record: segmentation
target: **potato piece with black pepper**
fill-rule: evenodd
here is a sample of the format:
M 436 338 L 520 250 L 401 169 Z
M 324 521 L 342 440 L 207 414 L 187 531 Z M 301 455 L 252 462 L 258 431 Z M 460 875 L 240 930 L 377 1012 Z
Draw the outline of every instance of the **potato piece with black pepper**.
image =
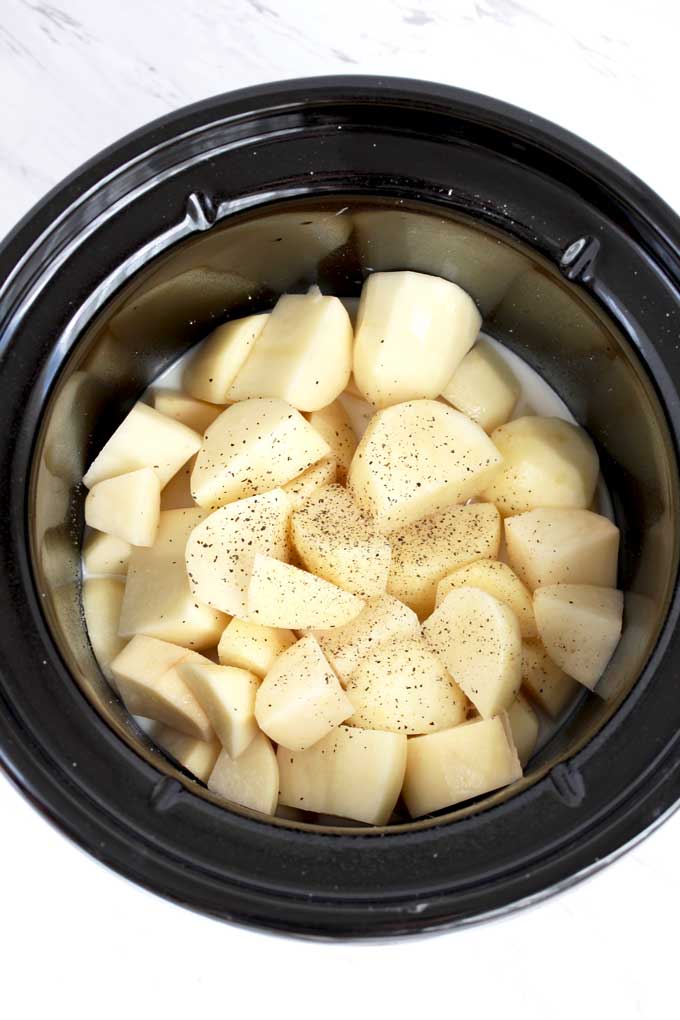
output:
M 623 593 L 614 589 L 586 585 L 556 584 L 538 588 L 534 593 L 534 610 L 540 638 L 550 658 L 570 676 L 588 688 L 593 689 L 600 678 L 619 641 L 622 627 Z
M 309 415 L 309 422 L 320 434 L 330 447 L 337 464 L 338 480 L 344 483 L 358 442 L 348 415 L 341 402 L 337 400 L 329 405 Z
M 92 531 L 87 535 L 83 547 L 83 565 L 89 574 L 99 575 L 106 574 L 118 575 L 122 576 L 126 574 L 132 549 L 129 543 L 111 535 L 96 531 Z
M 518 620 L 522 637 L 527 638 L 535 637 L 537 633 L 531 594 L 508 565 L 495 559 L 481 559 L 457 569 L 442 579 L 437 586 L 436 605 L 440 604 L 449 592 L 457 588 L 478 588 L 489 593 L 508 606 L 515 614 Z
M 283 490 L 288 496 L 292 510 L 300 509 L 319 489 L 336 481 L 337 473 L 337 461 L 332 455 L 323 458 L 289 482 L 282 486 Z
M 220 325 L 203 341 L 192 356 L 183 376 L 183 386 L 192 397 L 219 405 L 238 398 L 230 395 L 231 386 L 238 373 L 243 366 L 270 316 L 266 313 L 243 317 Z
M 342 626 L 358 615 L 365 604 L 363 600 L 331 583 L 304 570 L 264 555 L 256 554 L 248 590 L 247 603 L 248 618 L 263 625 L 297 630 L 322 629 Z
M 561 583 L 586 584 L 604 587 L 616 587 L 619 541 L 619 530 L 608 518 L 584 509 L 541 508 L 507 518 L 505 522 L 505 536 L 509 562 L 529 588 Z

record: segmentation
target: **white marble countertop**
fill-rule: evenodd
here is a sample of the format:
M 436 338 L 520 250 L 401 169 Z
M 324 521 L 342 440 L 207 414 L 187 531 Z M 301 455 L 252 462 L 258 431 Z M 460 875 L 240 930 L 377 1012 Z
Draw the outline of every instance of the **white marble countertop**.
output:
M 96 151 L 152 118 L 211 94 L 266 80 L 330 73 L 378 73 L 435 79 L 495 95 L 559 122 L 617 157 L 680 210 L 680 176 L 677 169 L 677 44 L 680 16 L 667 0 L 569 0 L 345 0 L 337 5 L 296 0 L 0 0 L 0 234 L 7 230 L 46 191 Z M 507 1020 L 606 1015 L 658 1018 L 672 1015 L 677 941 L 672 919 L 680 907 L 680 815 L 594 879 L 542 905 L 507 920 L 457 934 L 381 947 L 305 945 L 215 924 L 152 897 L 101 868 L 55 833 L 6 782 L 0 781 L 0 814 L 3 836 L 1 956 L 5 964 L 0 994 L 6 1016 L 55 1015 L 112 1017 L 153 1007 L 169 1018 L 232 1006 L 305 1017 L 314 1008 L 329 1017 L 388 1008 L 397 1018 L 428 1007 L 503 1013 Z

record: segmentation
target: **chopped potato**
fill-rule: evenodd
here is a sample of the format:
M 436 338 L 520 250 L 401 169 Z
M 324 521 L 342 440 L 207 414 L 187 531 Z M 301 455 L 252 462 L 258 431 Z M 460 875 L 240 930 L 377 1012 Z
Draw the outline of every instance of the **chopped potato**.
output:
M 217 739 L 205 741 L 190 737 L 161 723 L 153 723 L 149 733 L 150 739 L 172 757 L 189 772 L 202 782 L 206 784 L 213 769 L 221 749 L 221 745 Z
M 238 758 L 246 749 L 257 733 L 257 724 L 255 718 L 255 698 L 259 683 L 258 677 L 246 670 L 234 667 L 214 664 L 208 661 L 202 662 L 188 660 L 177 665 L 178 675 L 191 691 L 205 712 L 218 739 L 231 758 Z
M 436 604 L 440 604 L 449 592 L 457 588 L 477 588 L 487 592 L 508 606 L 516 616 L 519 623 L 522 638 L 534 638 L 537 633 L 531 594 L 508 565 L 497 560 L 489 559 L 479 559 L 472 563 L 457 569 L 440 581 L 437 587 Z
M 228 395 L 230 400 L 242 400 L 253 397 L 278 397 L 301 411 L 316 411 L 333 402 L 346 387 L 352 368 L 353 331 L 348 314 L 338 298 L 321 294 L 318 288 L 304 295 L 286 294 L 280 297 L 245 362 L 232 383 Z
M 526 416 L 512 421 L 494 430 L 491 438 L 503 459 L 503 467 L 483 490 L 483 498 L 495 503 L 504 515 L 516 514 L 542 507 L 586 508 L 591 505 L 599 473 L 599 461 L 594 445 L 583 429 L 559 418 L 534 416 Z
M 98 482 L 92 487 L 85 500 L 85 520 L 88 526 L 111 535 L 133 546 L 151 546 L 156 538 L 160 509 L 160 484 L 157 476 L 152 468 L 143 468 L 135 471 Z
M 249 671 L 261 678 L 265 676 L 281 653 L 295 643 L 296 638 L 291 630 L 269 627 L 245 621 L 234 617 L 226 627 L 219 641 L 218 652 L 220 663 L 238 667 Z
M 249 619 L 268 626 L 299 630 L 332 628 L 342 626 L 358 615 L 365 604 L 363 600 L 331 583 L 308 572 L 265 555 L 256 554 L 248 591 L 247 608 Z
M 486 592 L 476 588 L 459 588 L 451 591 L 423 625 L 424 637 L 443 664 L 484 718 L 489 718 L 508 708 L 519 691 L 521 682 L 521 638 L 519 625 L 515 615 L 505 604 Z
M 407 738 L 402 734 L 368 730 L 341 725 L 306 751 L 296 752 L 280 747 L 277 753 L 280 777 L 280 804 L 333 815 L 382 826 L 388 822 L 400 793 L 406 765 Z
M 464 506 L 454 506 L 391 533 L 392 557 L 386 590 L 410 606 L 422 619 L 433 611 L 438 583 L 454 568 L 481 558 L 494 558 L 498 553 L 501 534 L 501 519 L 496 507 L 488 503 L 477 503 Z
M 538 640 L 522 642 L 522 684 L 524 689 L 538 706 L 553 718 L 559 716 L 576 695 L 577 691 L 582 689 L 579 684 L 550 659 L 542 643 Z
M 165 485 L 201 446 L 201 438 L 197 433 L 178 422 L 141 403 L 137 403 L 108 441 L 83 477 L 83 483 L 89 490 L 98 482 L 147 467 L 153 468 L 158 476 L 161 486 Z
M 123 649 L 111 663 L 111 671 L 122 699 L 131 714 L 138 715 L 161 722 L 192 737 L 205 741 L 214 740 L 214 733 L 206 714 L 179 674 L 177 666 L 188 661 L 209 662 L 197 653 L 176 645 L 150 637 L 136 635 Z
M 592 690 L 600 678 L 619 641 L 622 625 L 623 593 L 614 589 L 586 585 L 556 584 L 538 588 L 534 593 L 534 609 L 540 638 L 550 658 L 567 673 L 581 684 Z
M 118 636 L 119 619 L 124 592 L 124 581 L 112 578 L 97 578 L 84 581 L 82 588 L 82 605 L 89 638 L 92 649 L 102 672 L 108 679 L 112 679 L 110 664 L 126 644 L 126 640 Z
M 292 510 L 300 509 L 319 489 L 336 481 L 337 473 L 337 462 L 334 456 L 328 456 L 323 458 L 296 477 L 282 486 L 283 490 L 288 496 L 290 504 Z
M 85 540 L 83 548 L 83 565 L 88 574 L 110 574 L 124 576 L 127 572 L 129 560 L 132 549 L 129 543 L 112 535 L 105 534 L 97 531 L 91 531 Z
M 532 590 L 538 586 L 562 583 L 585 584 L 606 587 L 616 587 L 619 541 L 619 529 L 607 518 L 584 509 L 540 508 L 505 519 L 505 532 L 508 557 L 516 572 Z
M 218 416 L 224 408 L 218 405 L 204 401 L 174 390 L 159 390 L 154 393 L 154 408 L 166 416 L 180 422 L 195 431 L 202 436 L 208 427 Z
M 391 641 L 378 647 L 365 656 L 347 681 L 346 691 L 353 708 L 350 724 L 365 728 L 405 733 L 409 735 L 426 733 L 455 726 L 465 720 L 469 701 L 422 639 L 405 638 Z
M 346 681 L 368 654 L 392 639 L 403 638 L 417 639 L 420 635 L 420 624 L 415 613 L 388 593 L 368 600 L 365 607 L 358 615 L 345 625 L 328 630 L 317 630 L 313 632 L 327 658 L 341 679 Z
M 337 463 L 338 480 L 344 483 L 357 445 L 357 440 L 348 415 L 342 404 L 337 400 L 328 406 L 313 412 L 309 416 L 309 422 L 328 444 Z
M 197 457 L 193 456 L 164 487 L 161 492 L 161 511 L 166 510 L 195 508 L 196 504 L 191 494 L 191 477 Z
M 157 536 L 153 546 L 146 548 L 135 548 L 130 557 L 119 631 L 123 638 L 141 634 L 198 649 L 215 646 L 229 618 L 212 608 L 198 602 L 191 592 L 185 562 L 185 550 L 189 536 L 207 514 L 200 509 L 161 511 Z
M 210 514 L 200 521 L 190 535 L 186 545 L 186 568 L 191 592 L 196 599 L 225 613 L 244 618 L 248 617 L 247 594 L 253 562 L 256 554 L 263 553 L 281 560 L 289 558 L 288 526 L 291 508 L 287 496 L 279 488 L 268 492 L 229 504 Z
M 302 638 L 279 655 L 259 687 L 255 702 L 255 714 L 260 728 L 280 746 L 293 750 L 302 751 L 314 744 L 338 726 L 352 714 L 353 707 L 314 637 L 310 635 Z
M 364 282 L 358 311 L 353 366 L 354 379 L 368 403 L 380 408 L 411 400 L 438 397 L 474 341 L 481 325 L 481 317 L 471 297 L 457 285 L 440 277 L 406 271 L 373 273 Z
M 348 591 L 365 598 L 375 596 L 385 591 L 390 563 L 391 551 L 389 542 L 375 528 L 372 522 L 355 504 L 350 493 L 341 485 L 331 485 L 322 488 L 307 500 L 304 506 L 292 514 L 291 521 L 292 540 L 303 565 L 308 570 Z
M 526 698 L 520 693 L 511 704 L 507 711 L 507 716 L 513 740 L 520 762 L 524 766 L 533 753 L 538 739 L 539 723 L 535 712 Z
M 232 758 L 225 749 L 222 750 L 208 781 L 208 789 L 221 798 L 262 813 L 272 815 L 276 811 L 279 794 L 279 773 L 276 755 L 268 738 L 259 731 L 244 752 L 236 759 Z
M 482 428 L 459 412 L 438 401 L 417 400 L 396 405 L 378 412 L 373 416 L 355 453 L 349 473 L 349 485 L 359 505 L 374 517 L 380 529 L 389 532 L 479 494 L 490 484 L 500 468 L 501 456 Z
M 183 375 L 183 385 L 193 398 L 219 405 L 238 398 L 230 396 L 231 385 L 244 364 L 261 333 L 269 317 L 267 313 L 248 316 L 231 321 L 217 327 L 201 344 L 192 357 Z
M 332 451 L 328 445 L 299 412 L 280 399 L 250 399 L 227 408 L 206 431 L 204 442 L 198 454 L 191 481 L 193 497 L 199 505 L 212 509 L 240 499 L 265 492 L 285 484 Z
M 489 719 L 476 719 L 450 729 L 410 739 L 408 743 L 408 756 L 403 796 L 410 815 L 416 818 L 444 808 L 453 806 L 511 783 L 522 777 L 522 769 L 509 730 L 508 720 L 499 716 Z
M 451 404 L 481 426 L 489 434 L 510 419 L 520 394 L 520 386 L 506 362 L 495 350 L 489 341 L 480 339 L 465 356 L 442 391 L 442 396 Z

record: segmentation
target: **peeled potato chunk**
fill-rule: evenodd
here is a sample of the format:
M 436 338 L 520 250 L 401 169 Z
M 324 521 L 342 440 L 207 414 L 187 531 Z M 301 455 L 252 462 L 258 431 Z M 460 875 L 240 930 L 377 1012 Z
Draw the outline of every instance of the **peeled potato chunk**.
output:
M 260 678 L 264 677 L 280 654 L 296 642 L 296 638 L 291 630 L 269 627 L 245 621 L 234 617 L 224 630 L 218 645 L 218 656 L 221 664 L 239 667 L 251 672 Z
M 416 613 L 388 593 L 368 600 L 363 610 L 353 619 L 343 626 L 328 630 L 315 630 L 314 634 L 328 660 L 342 680 L 347 680 L 355 671 L 362 660 L 374 650 L 393 639 L 400 638 L 416 639 L 420 637 L 420 625 Z
M 513 740 L 520 762 L 524 766 L 531 756 L 537 743 L 539 728 L 538 717 L 526 698 L 520 693 L 511 704 L 507 711 L 507 716 Z
M 111 535 L 134 546 L 151 546 L 155 540 L 160 512 L 160 483 L 153 468 L 143 468 L 138 470 L 96 483 L 91 489 L 85 500 L 85 520 L 88 526 Z
M 376 825 L 383 825 L 389 820 L 400 793 L 406 767 L 407 737 L 403 734 L 362 729 L 341 725 L 306 751 L 296 752 L 280 747 L 277 753 L 280 777 L 280 803 L 287 806 L 338 816 Z
M 108 441 L 83 478 L 84 485 L 90 490 L 97 482 L 148 467 L 153 468 L 159 479 L 161 486 L 165 485 L 179 469 L 201 447 L 201 438 L 197 433 L 178 422 L 141 403 L 137 403 Z
M 534 638 L 537 633 L 531 594 L 508 565 L 497 560 L 489 559 L 479 559 L 472 563 L 457 569 L 440 581 L 437 587 L 436 602 L 438 606 L 449 592 L 457 588 L 477 588 L 487 592 L 509 607 L 518 619 L 522 638 Z
M 186 545 L 186 568 L 191 592 L 196 599 L 225 613 L 244 618 L 248 617 L 247 594 L 254 557 L 258 553 L 264 553 L 277 559 L 288 559 L 289 550 L 288 533 L 290 506 L 286 496 L 279 488 L 263 494 L 234 502 L 210 514 L 200 521 L 190 535 Z
M 503 459 L 503 466 L 483 492 L 483 498 L 495 503 L 503 515 L 516 514 L 542 507 L 587 508 L 592 502 L 599 473 L 599 461 L 594 445 L 583 429 L 559 418 L 534 416 L 526 416 L 512 421 L 494 430 L 491 438 Z
M 138 715 L 161 722 L 192 737 L 206 741 L 214 740 L 214 733 L 206 714 L 175 668 L 181 663 L 192 661 L 209 662 L 201 656 L 177 645 L 137 634 L 123 649 L 111 663 L 111 671 L 122 699 L 131 714 Z
M 311 424 L 328 444 L 337 463 L 338 479 L 344 483 L 357 445 L 357 440 L 348 415 L 342 404 L 337 400 L 327 406 L 311 413 L 308 420 Z
M 161 723 L 153 723 L 149 734 L 150 738 L 189 772 L 202 782 L 206 783 L 213 769 L 221 749 L 221 745 L 217 739 L 205 741 L 190 737 Z
M 319 489 L 336 481 L 337 473 L 337 462 L 333 456 L 323 458 L 292 480 L 281 487 L 288 497 L 292 511 L 300 509 Z
M 481 426 L 489 434 L 510 419 L 520 394 L 520 385 L 507 364 L 488 340 L 480 339 L 465 356 L 442 391 L 442 396 L 451 404 Z
M 406 638 L 389 642 L 378 647 L 364 658 L 347 682 L 346 691 L 353 708 L 350 724 L 365 728 L 403 733 L 410 735 L 436 731 L 457 725 L 465 720 L 468 700 L 423 640 Z
M 588 688 L 593 689 L 603 672 L 617 645 L 621 634 L 623 607 L 623 593 L 615 589 L 584 585 L 556 584 L 539 588 L 534 593 L 534 610 L 540 638 L 550 658 L 570 676 Z
M 224 408 L 215 404 L 200 400 L 181 392 L 174 390 L 159 390 L 154 393 L 154 408 L 165 416 L 180 422 L 195 431 L 202 436 L 206 429 L 218 416 Z
M 252 399 L 233 405 L 225 410 L 206 431 L 204 442 L 197 457 L 191 480 L 192 494 L 198 504 L 211 509 L 276 488 L 289 481 L 331 452 L 328 445 L 299 412 L 280 399 Z
M 521 680 L 521 635 L 517 619 L 509 607 L 488 593 L 476 588 L 458 588 L 450 592 L 423 625 L 423 635 L 443 664 L 484 718 L 489 718 L 508 708 L 519 691 Z
M 454 506 L 390 533 L 392 555 L 387 585 L 388 591 L 411 607 L 422 619 L 433 611 L 438 583 L 454 568 L 481 558 L 493 558 L 498 554 L 501 535 L 501 517 L 493 504 L 478 503 L 462 506 Z
M 347 489 L 339 485 L 330 485 L 321 489 L 307 500 L 304 506 L 293 513 L 291 519 L 291 532 L 293 543 L 302 563 L 308 570 L 348 591 L 363 597 L 372 597 L 385 591 L 390 564 L 391 550 L 389 542 L 375 528 L 370 518 L 357 507 Z
M 359 614 L 365 604 L 363 600 L 331 583 L 308 572 L 265 555 L 257 554 L 254 561 L 248 593 L 247 608 L 249 619 L 267 626 L 292 629 L 322 629 L 342 626 Z
M 223 404 L 236 398 L 229 396 L 231 385 L 245 362 L 268 320 L 268 314 L 258 314 L 234 320 L 219 326 L 201 343 L 184 373 L 182 381 L 183 386 L 192 397 L 215 404 Z
M 121 636 L 130 638 L 137 633 L 199 649 L 215 646 L 229 619 L 225 615 L 199 602 L 190 590 L 185 561 L 185 550 L 189 536 L 206 515 L 205 511 L 198 509 L 161 511 L 156 539 L 150 548 L 135 548 L 130 557 L 119 630 Z
M 480 494 L 490 483 L 500 468 L 501 455 L 481 427 L 459 412 L 438 401 L 417 400 L 392 406 L 376 413 L 371 419 L 353 458 L 348 478 L 350 488 L 360 507 L 373 516 L 380 530 L 389 532 Z
M 228 396 L 232 401 L 253 397 L 278 397 L 302 411 L 316 411 L 333 402 L 346 387 L 352 368 L 353 331 L 348 314 L 338 298 L 324 295 L 316 288 L 304 295 L 287 294 L 280 297 L 245 362 L 231 385 Z
M 208 780 L 208 789 L 221 798 L 262 813 L 271 815 L 275 814 L 279 793 L 279 775 L 276 755 L 268 738 L 259 731 L 244 752 L 236 759 L 232 758 L 226 750 L 222 750 Z
M 522 777 L 522 770 L 506 718 L 499 716 L 489 719 L 476 719 L 450 729 L 410 739 L 408 743 L 408 755 L 403 797 L 410 815 L 416 818 L 492 791 L 515 781 Z
M 111 680 L 110 664 L 127 642 L 117 634 L 124 591 L 124 581 L 112 578 L 96 578 L 84 581 L 82 588 L 82 604 L 90 643 L 96 659 L 104 675 Z
M 257 733 L 257 725 L 254 712 L 256 692 L 260 681 L 253 674 L 240 668 L 187 660 L 178 665 L 177 670 L 181 680 L 185 683 L 205 712 L 218 739 L 231 758 L 238 758 L 246 749 Z
M 103 574 L 126 575 L 132 546 L 127 542 L 112 535 L 105 534 L 97 531 L 92 531 L 85 540 L 83 548 L 83 565 L 86 571 L 91 574 Z
M 585 509 L 540 508 L 505 519 L 506 546 L 509 560 L 517 573 L 532 590 L 539 586 L 563 583 L 584 584 L 606 587 L 616 587 L 619 540 L 619 529 L 607 518 Z
M 550 659 L 542 643 L 538 640 L 522 642 L 522 684 L 524 689 L 538 706 L 553 718 L 559 716 L 566 707 L 574 698 L 580 688 L 579 684 Z
M 382 408 L 405 401 L 438 396 L 475 340 L 481 324 L 481 317 L 471 297 L 457 285 L 439 277 L 409 271 L 372 273 L 363 286 L 358 310 L 353 365 L 354 378 L 364 397 L 374 406 Z
M 255 713 L 259 726 L 268 736 L 282 747 L 299 751 L 304 750 L 317 742 L 351 715 L 353 707 L 313 636 L 305 636 L 298 641 L 279 656 L 260 685 L 255 702 Z

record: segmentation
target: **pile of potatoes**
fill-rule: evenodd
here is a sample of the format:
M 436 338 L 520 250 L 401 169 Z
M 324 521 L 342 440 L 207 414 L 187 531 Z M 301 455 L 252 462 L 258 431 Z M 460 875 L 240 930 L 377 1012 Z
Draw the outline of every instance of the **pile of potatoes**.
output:
M 184 371 L 183 392 L 152 390 L 153 406 L 138 402 L 103 448 L 83 478 L 86 487 L 83 604 L 90 640 L 101 668 L 131 714 L 153 720 L 153 740 L 218 796 L 259 812 L 297 817 L 300 811 L 382 825 L 390 820 L 398 800 L 414 819 L 517 781 L 538 739 L 538 710 L 558 718 L 580 687 L 594 688 L 620 638 L 623 598 L 616 588 L 619 529 L 591 509 L 600 470 L 596 450 L 584 430 L 560 418 L 512 417 L 520 386 L 491 343 L 478 336 L 481 319 L 472 298 L 450 281 L 412 272 L 385 272 L 366 279 L 353 323 L 351 304 L 318 291 L 281 297 L 272 311 L 220 325 L 198 348 Z M 346 410 L 368 408 L 366 430 L 358 438 Z

